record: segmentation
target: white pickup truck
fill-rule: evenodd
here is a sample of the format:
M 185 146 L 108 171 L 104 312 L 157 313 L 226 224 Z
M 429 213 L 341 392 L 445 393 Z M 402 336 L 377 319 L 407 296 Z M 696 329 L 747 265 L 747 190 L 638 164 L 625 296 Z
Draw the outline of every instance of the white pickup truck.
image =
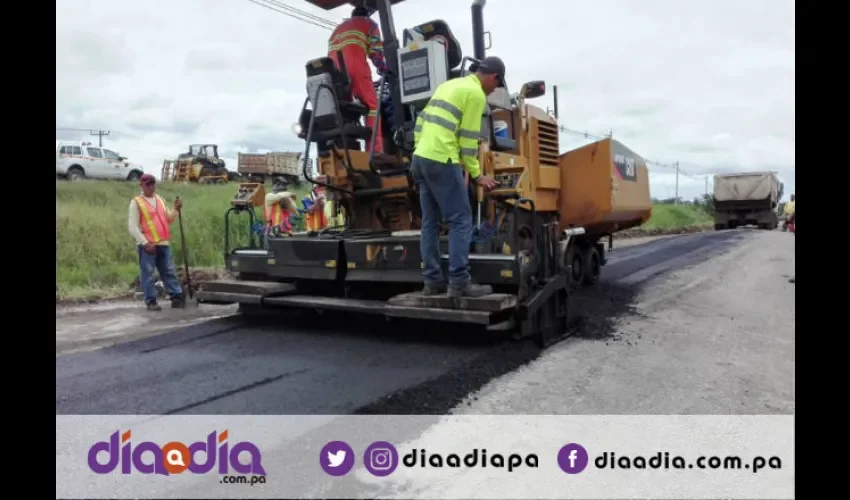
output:
M 56 172 L 57 176 L 73 181 L 85 178 L 124 180 L 136 181 L 145 173 L 140 165 L 129 162 L 123 157 L 108 149 L 93 146 L 88 142 L 57 142 L 56 149 Z

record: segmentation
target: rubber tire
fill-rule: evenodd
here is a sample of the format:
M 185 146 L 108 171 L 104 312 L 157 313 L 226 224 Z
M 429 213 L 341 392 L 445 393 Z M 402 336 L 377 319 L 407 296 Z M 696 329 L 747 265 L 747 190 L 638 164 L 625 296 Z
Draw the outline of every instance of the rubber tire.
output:
M 137 182 L 141 178 L 141 174 L 137 173 L 139 172 L 134 171 L 129 174 L 127 178 L 127 181 Z
M 565 258 L 565 264 L 569 264 L 572 263 L 573 267 L 572 272 L 568 274 L 568 281 L 572 289 L 578 288 L 585 280 L 585 269 L 582 252 L 579 250 L 577 245 L 571 244 L 566 253 Z
M 81 168 L 74 166 L 69 169 L 66 174 L 66 179 L 73 182 L 82 180 L 85 178 L 85 174 Z
M 595 285 L 599 280 L 601 273 L 601 258 L 595 246 L 589 246 L 582 249 L 582 259 L 586 264 L 583 279 L 583 284 L 589 286 Z

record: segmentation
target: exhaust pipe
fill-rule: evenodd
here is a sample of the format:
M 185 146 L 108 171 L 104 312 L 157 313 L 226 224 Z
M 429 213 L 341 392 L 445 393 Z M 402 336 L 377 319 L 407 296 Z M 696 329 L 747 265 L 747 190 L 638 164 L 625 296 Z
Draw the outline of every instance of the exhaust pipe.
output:
M 486 0 L 474 0 L 471 7 L 472 17 L 473 42 L 474 46 L 474 58 L 480 61 L 485 58 L 485 45 L 484 34 L 483 13 L 483 9 L 486 4 Z

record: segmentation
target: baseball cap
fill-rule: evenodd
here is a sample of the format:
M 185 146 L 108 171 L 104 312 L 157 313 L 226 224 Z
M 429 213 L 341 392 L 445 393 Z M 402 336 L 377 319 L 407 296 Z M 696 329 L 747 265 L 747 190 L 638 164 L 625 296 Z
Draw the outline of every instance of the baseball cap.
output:
M 151 174 L 143 174 L 140 178 L 140 184 L 154 184 L 157 182 L 156 181 L 155 177 Z
M 274 178 L 273 185 L 273 192 L 277 193 L 278 192 L 286 191 L 289 187 L 289 183 L 282 177 Z
M 506 70 L 503 62 L 499 57 L 489 56 L 481 60 L 477 68 L 477 71 L 487 74 L 495 74 L 498 76 L 498 80 L 500 87 L 505 85 L 504 79 Z

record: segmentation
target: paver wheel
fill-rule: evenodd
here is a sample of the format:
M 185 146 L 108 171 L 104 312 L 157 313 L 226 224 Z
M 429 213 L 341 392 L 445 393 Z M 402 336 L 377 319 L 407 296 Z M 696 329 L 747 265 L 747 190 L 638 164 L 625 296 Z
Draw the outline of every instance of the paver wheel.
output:
M 597 283 L 601 274 L 601 257 L 595 246 L 588 246 L 582 249 L 582 259 L 585 269 L 583 279 L 583 284 L 588 285 L 593 285 Z

